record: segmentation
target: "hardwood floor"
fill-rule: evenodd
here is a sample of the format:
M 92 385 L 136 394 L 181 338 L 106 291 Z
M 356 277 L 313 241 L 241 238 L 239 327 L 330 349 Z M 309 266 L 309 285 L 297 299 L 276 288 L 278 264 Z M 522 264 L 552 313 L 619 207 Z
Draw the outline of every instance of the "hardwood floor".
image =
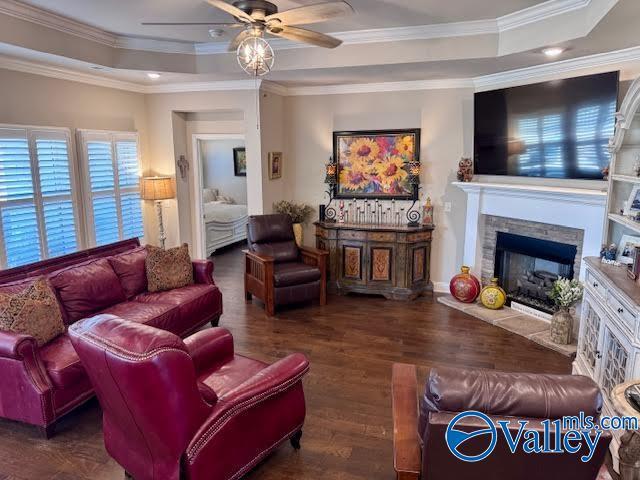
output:
M 225 312 L 220 323 L 234 334 L 236 352 L 271 362 L 295 350 L 305 353 L 311 361 L 311 371 L 304 381 L 308 411 L 301 450 L 296 452 L 286 443 L 246 477 L 253 480 L 316 479 L 347 480 L 388 480 L 393 478 L 390 385 L 392 362 L 416 363 L 422 381 L 431 366 L 456 365 L 531 372 L 569 373 L 570 359 L 518 336 L 435 302 L 429 297 L 408 303 L 396 302 L 374 297 L 329 297 L 328 306 L 304 306 L 279 312 L 275 318 L 267 318 L 259 303 L 246 304 L 243 297 L 242 258 L 239 249 L 232 249 L 215 257 L 215 278 L 223 292 Z M 39 438 L 34 428 L 0 419 L 0 480 L 73 479 L 86 480 L 123 479 L 123 470 L 108 455 L 103 447 L 100 409 L 95 399 L 61 420 L 57 435 L 47 442 Z

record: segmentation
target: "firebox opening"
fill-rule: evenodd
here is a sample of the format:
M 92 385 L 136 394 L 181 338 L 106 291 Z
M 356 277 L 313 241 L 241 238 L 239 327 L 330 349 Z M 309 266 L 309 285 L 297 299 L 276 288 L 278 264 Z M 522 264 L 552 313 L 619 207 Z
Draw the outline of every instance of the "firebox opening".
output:
M 578 246 L 502 232 L 497 232 L 497 239 L 495 259 L 495 274 L 506 293 L 509 305 L 513 301 L 547 313 L 553 313 L 553 304 L 548 295 L 554 281 L 560 277 L 574 279 L 574 264 Z

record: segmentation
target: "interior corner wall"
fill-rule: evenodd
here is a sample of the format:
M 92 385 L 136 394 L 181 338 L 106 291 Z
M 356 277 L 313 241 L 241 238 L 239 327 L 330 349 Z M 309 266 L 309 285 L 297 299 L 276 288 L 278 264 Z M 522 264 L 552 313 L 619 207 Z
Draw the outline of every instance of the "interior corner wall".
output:
M 289 156 L 285 140 L 284 97 L 270 92 L 262 92 L 260 99 L 260 126 L 262 153 L 262 189 L 264 213 L 273 213 L 273 204 L 281 200 L 292 200 L 292 184 L 291 165 L 295 160 Z M 269 165 L 268 158 L 270 152 L 281 152 L 283 156 L 282 175 L 280 179 L 269 179 Z
M 146 95 L 146 109 L 148 121 L 150 160 L 146 174 L 176 175 L 176 163 L 180 155 L 185 155 L 191 165 L 186 179 L 176 178 L 177 193 L 178 201 L 165 202 L 167 206 L 165 213 L 165 228 L 167 236 L 167 248 L 183 243 L 192 244 L 192 225 L 194 198 L 193 160 L 190 133 L 243 133 L 245 137 L 247 160 L 247 197 L 250 215 L 263 213 L 262 176 L 262 150 L 260 136 L 255 120 L 257 116 L 255 91 L 213 91 L 204 92 L 153 94 Z M 189 127 L 194 123 L 187 120 L 192 113 L 216 111 L 224 112 L 237 111 L 243 112 L 243 132 L 201 132 Z M 144 221 L 154 225 L 153 212 L 147 209 Z M 224 126 L 236 130 L 239 122 L 233 121 Z
M 55 127 L 65 127 L 71 129 L 71 144 L 74 159 L 79 160 L 75 129 L 84 129 L 123 131 L 138 131 L 142 164 L 144 171 L 149 160 L 149 152 L 147 118 L 145 103 L 145 95 L 121 90 L 4 69 L 0 69 L 0 123 Z M 158 235 L 145 224 L 145 240 Z
M 432 246 L 431 273 L 433 282 L 447 282 L 457 271 L 462 260 L 466 211 L 466 196 L 461 190 L 451 185 L 456 179 L 457 166 L 461 156 L 471 156 L 473 141 L 473 91 L 469 89 L 440 90 L 285 97 L 284 102 L 285 130 L 287 134 L 287 182 L 292 188 L 292 197 L 295 201 L 308 203 L 317 210 L 318 205 L 327 203 L 324 180 L 325 164 L 333 153 L 332 138 L 333 131 L 421 128 L 421 146 L 420 155 L 423 167 L 421 178 L 421 204 L 429 195 L 434 202 L 436 227 Z M 305 243 L 312 246 L 315 242 L 313 226 L 309 224 L 305 229 Z M 443 211 L 445 202 L 453 205 L 450 212 Z

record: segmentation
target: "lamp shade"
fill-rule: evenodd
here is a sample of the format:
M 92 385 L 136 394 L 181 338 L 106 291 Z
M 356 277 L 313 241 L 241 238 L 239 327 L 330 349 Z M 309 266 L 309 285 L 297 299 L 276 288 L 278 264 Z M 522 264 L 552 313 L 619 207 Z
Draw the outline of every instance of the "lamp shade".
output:
M 160 200 L 171 199 L 175 197 L 175 191 L 172 177 L 164 176 L 156 176 L 152 177 L 146 177 L 142 178 L 141 189 L 141 198 L 145 200 Z

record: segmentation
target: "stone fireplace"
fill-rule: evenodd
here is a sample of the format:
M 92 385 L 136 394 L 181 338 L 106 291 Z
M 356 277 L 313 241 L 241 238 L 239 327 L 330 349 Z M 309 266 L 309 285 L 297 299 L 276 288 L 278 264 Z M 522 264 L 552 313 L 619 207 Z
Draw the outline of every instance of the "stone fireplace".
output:
M 546 294 L 555 280 L 560 277 L 573 279 L 575 273 L 580 271 L 584 231 L 564 226 L 533 222 L 488 215 L 483 215 L 483 221 L 481 277 L 483 284 L 488 283 L 491 277 L 496 276 L 507 293 L 509 303 L 514 302 L 549 314 L 553 313 L 552 305 Z
M 465 183 L 453 183 L 467 193 L 467 200 L 463 264 L 470 266 L 473 273 L 481 277 L 482 284 L 487 284 L 493 275 L 498 276 L 513 301 L 516 296 L 527 307 L 548 313 L 549 309 L 541 294 L 559 276 L 584 279 L 583 256 L 598 256 L 601 246 L 607 194 L 603 191 L 549 186 L 498 184 L 473 182 Z

